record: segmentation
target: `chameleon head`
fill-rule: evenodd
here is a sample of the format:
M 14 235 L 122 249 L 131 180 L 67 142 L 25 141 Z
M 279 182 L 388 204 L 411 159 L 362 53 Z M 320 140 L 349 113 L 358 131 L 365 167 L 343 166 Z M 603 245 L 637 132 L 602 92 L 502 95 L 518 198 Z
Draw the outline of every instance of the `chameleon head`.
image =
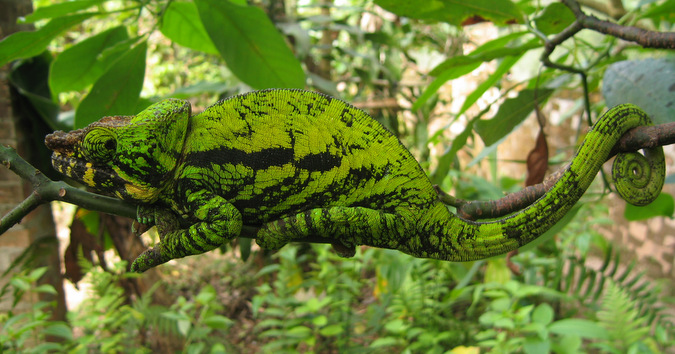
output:
M 191 113 L 190 104 L 182 100 L 169 99 L 154 104 L 135 116 L 118 116 L 106 117 L 83 128 L 66 133 L 58 131 L 48 135 L 45 139 L 46 146 L 53 151 L 52 164 L 56 170 L 97 190 L 132 202 L 151 203 L 155 201 L 165 186 L 176 166 L 182 150 Z

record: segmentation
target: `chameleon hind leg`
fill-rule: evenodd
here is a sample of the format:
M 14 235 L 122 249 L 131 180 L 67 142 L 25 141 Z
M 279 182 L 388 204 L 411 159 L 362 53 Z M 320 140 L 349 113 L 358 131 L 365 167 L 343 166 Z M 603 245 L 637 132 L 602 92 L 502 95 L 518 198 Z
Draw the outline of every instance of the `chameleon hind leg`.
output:
M 204 190 L 194 192 L 188 192 L 185 199 L 190 210 L 194 210 L 191 220 L 187 221 L 183 220 L 170 210 L 163 208 L 147 208 L 139 210 L 139 220 L 154 222 L 160 236 L 160 242 L 153 247 L 148 249 L 135 259 L 131 267 L 132 272 L 141 272 L 164 263 L 172 259 L 199 254 L 215 249 L 240 234 L 242 226 L 241 214 L 233 205 L 223 198 Z
M 398 215 L 362 207 L 329 207 L 313 209 L 300 213 L 269 222 L 261 227 L 256 236 L 256 242 L 261 248 L 277 250 L 290 242 L 303 240 L 312 237 L 327 238 L 337 253 L 344 257 L 350 257 L 354 255 L 356 245 L 367 245 L 394 249 L 398 246 L 402 228 L 405 224 Z

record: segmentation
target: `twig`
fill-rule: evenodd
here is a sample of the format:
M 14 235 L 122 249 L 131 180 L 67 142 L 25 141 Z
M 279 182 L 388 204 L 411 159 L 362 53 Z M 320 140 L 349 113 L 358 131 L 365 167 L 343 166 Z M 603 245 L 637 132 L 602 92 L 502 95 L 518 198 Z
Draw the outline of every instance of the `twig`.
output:
M 651 31 L 631 26 L 623 26 L 607 21 L 601 20 L 592 15 L 586 15 L 581 9 L 576 0 L 561 0 L 572 11 L 576 18 L 576 22 L 583 28 L 589 29 L 629 41 L 637 43 L 643 47 L 650 48 L 675 49 L 675 32 L 665 32 Z
M 440 199 L 443 203 L 456 207 L 458 216 L 471 220 L 495 218 L 510 214 L 529 206 L 551 189 L 564 172 L 565 167 L 548 176 L 544 182 L 528 187 L 497 200 L 485 201 L 466 201 L 449 195 L 436 187 Z M 642 149 L 675 144 L 675 122 L 658 125 L 638 127 L 627 132 L 619 141 L 610 152 L 608 159 L 619 153 L 636 151 Z

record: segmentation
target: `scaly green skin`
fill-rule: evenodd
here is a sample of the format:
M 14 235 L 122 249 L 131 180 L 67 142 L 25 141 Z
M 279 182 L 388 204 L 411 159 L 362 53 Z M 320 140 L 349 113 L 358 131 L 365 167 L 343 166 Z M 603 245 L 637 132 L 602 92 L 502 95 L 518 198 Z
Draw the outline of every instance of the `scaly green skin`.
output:
M 325 237 L 343 256 L 352 256 L 357 244 L 396 249 L 414 256 L 456 261 L 476 260 L 508 252 L 532 241 L 561 219 L 587 189 L 618 139 L 630 128 L 652 123 L 640 109 L 630 104 L 616 107 L 603 116 L 588 135 L 574 160 L 553 189 L 531 206 L 509 217 L 488 222 L 472 222 L 455 217 L 439 199 L 430 181 L 417 162 L 393 135 L 362 111 L 343 102 L 321 94 L 298 90 L 266 90 L 233 97 L 217 103 L 198 115 L 191 116 L 189 102 L 178 100 L 161 101 L 133 117 L 107 117 L 83 129 L 67 133 L 57 132 L 46 137 L 47 146 L 54 151 L 53 164 L 57 170 L 98 190 L 139 205 L 139 221 L 157 225 L 161 240 L 137 258 L 131 267 L 133 271 L 141 272 L 172 259 L 209 251 L 238 236 L 244 224 L 259 227 L 255 240 L 262 248 L 277 249 L 292 241 L 301 241 L 308 237 Z M 659 191 L 665 174 L 662 163 L 652 174 L 658 178 L 654 190 Z M 656 159 L 663 163 L 662 151 Z

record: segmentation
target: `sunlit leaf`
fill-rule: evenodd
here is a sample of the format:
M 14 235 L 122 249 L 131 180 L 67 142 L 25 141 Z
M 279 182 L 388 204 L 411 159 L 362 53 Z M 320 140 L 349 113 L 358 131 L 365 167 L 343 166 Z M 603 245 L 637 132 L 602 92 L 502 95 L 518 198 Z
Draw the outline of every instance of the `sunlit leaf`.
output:
M 563 30 L 575 21 L 575 17 L 571 10 L 565 5 L 560 2 L 553 2 L 546 7 L 539 16 L 535 18 L 534 22 L 537 29 L 544 34 L 549 35 L 558 33 Z
M 262 10 L 254 6 L 239 6 L 228 1 L 212 0 L 195 0 L 202 22 L 213 43 L 227 64 L 228 68 L 240 79 L 255 89 L 273 88 L 302 88 L 305 84 L 304 71 L 279 32 Z
M 73 14 L 104 2 L 105 0 L 77 0 L 73 1 L 68 1 L 50 5 L 38 7 L 35 11 L 24 18 L 22 22 L 25 23 L 31 23 L 45 19 L 62 17 Z
M 46 25 L 35 31 L 27 32 L 17 32 L 3 39 L 0 43 L 0 66 L 17 59 L 33 57 L 43 52 L 47 47 L 51 40 L 64 31 L 73 26 L 80 23 L 94 15 L 89 13 L 85 14 L 80 14 L 55 18 L 49 21 Z
M 218 54 L 218 50 L 214 46 L 201 21 L 199 15 L 196 5 L 191 2 L 185 2 L 175 1 L 170 3 L 162 19 L 160 30 L 164 35 L 173 41 L 183 46 L 196 50 L 212 54 Z
M 145 71 L 145 62 L 147 47 L 146 42 L 142 42 L 125 54 L 106 71 L 96 82 L 89 93 L 81 102 L 77 109 L 75 119 L 75 128 L 81 128 L 105 116 L 114 115 L 128 115 L 135 114 L 139 95 L 142 88 Z
M 625 218 L 630 221 L 635 221 L 644 220 L 655 217 L 663 216 L 672 218 L 675 211 L 675 202 L 671 194 L 665 193 L 661 193 L 654 201 L 647 205 L 643 206 L 636 206 L 626 202 L 626 207 L 624 213 Z
M 55 59 L 52 64 L 49 77 L 49 84 L 52 91 L 55 94 L 62 92 L 82 90 L 92 83 L 103 74 L 118 57 L 109 55 L 103 56 L 102 54 L 106 48 L 109 48 L 122 41 L 128 39 L 127 31 L 125 27 L 119 26 L 100 33 L 80 42 L 65 50 L 59 55 Z
M 411 18 L 446 22 L 458 26 L 462 25 L 463 21 L 474 16 L 479 16 L 499 24 L 504 24 L 508 22 L 521 22 L 522 18 L 522 14 L 514 2 L 507 0 L 475 0 L 471 1 L 449 0 L 422 0 L 418 1 L 400 0 L 375 0 L 376 4 L 398 15 Z
M 475 123 L 475 129 L 487 146 L 491 145 L 498 141 L 507 135 L 533 111 L 536 97 L 540 105 L 544 103 L 548 97 L 552 94 L 553 90 L 543 88 L 536 91 L 532 89 L 527 89 L 519 92 L 517 97 L 507 99 L 500 107 L 498 112 L 492 119 L 486 120 L 481 120 Z

